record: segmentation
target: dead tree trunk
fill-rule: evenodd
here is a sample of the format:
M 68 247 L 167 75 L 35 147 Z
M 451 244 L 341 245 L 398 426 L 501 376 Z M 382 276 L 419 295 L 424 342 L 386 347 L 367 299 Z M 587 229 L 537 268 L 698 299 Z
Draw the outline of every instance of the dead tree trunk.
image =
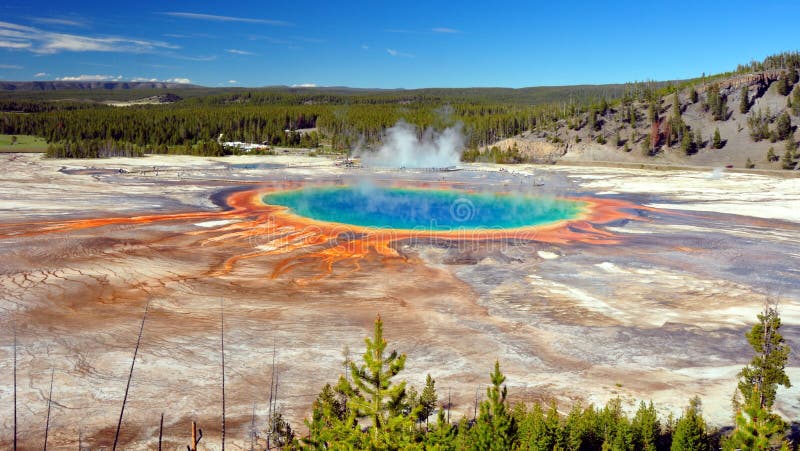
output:
M 149 307 L 149 299 L 146 303 L 135 348 L 129 373 L 122 405 L 115 435 L 112 451 L 116 449 L 118 443 L 120 431 L 126 404 L 135 364 L 136 359 L 138 352 Z
M 222 412 L 221 435 L 221 450 L 224 451 L 225 447 L 226 417 L 225 412 L 225 362 L 224 339 L 224 300 L 220 300 L 220 307 L 221 331 L 220 339 L 221 351 L 221 359 L 222 381 L 221 385 L 222 393 Z
M 159 435 L 158 444 L 158 451 L 162 451 L 162 447 L 163 429 L 163 425 L 164 415 L 162 411 L 160 419 Z
M 266 434 L 267 436 L 267 449 L 270 450 L 271 448 L 271 437 L 273 430 L 273 412 L 274 386 L 276 381 L 275 378 L 275 345 L 273 344 L 272 366 L 271 371 L 271 377 L 269 398 L 268 413 L 268 422 Z
M 54 375 L 54 369 L 51 369 L 51 378 L 47 405 L 47 409 L 45 431 L 44 440 L 43 451 L 47 451 L 47 446 L 49 430 L 49 426 L 51 410 L 52 398 L 53 383 Z
M 197 446 L 199 442 L 203 436 L 202 429 L 198 430 L 196 422 L 192 420 L 191 427 L 192 428 L 191 435 L 191 445 L 187 446 L 187 451 L 197 451 Z
M 255 451 L 255 441 L 258 436 L 256 428 L 256 405 L 254 400 L 252 411 L 251 427 L 250 428 L 251 442 L 250 451 Z
M 13 325 L 13 417 L 13 447 L 14 451 L 17 451 L 17 340 L 16 319 L 15 317 Z

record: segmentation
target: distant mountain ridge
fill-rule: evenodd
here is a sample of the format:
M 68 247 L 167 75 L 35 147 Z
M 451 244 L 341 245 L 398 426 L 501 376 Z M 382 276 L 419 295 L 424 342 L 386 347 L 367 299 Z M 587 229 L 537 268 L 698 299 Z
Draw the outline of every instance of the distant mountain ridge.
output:
M 631 89 L 632 84 L 575 85 L 555 86 L 539 86 L 517 88 L 495 87 L 421 88 L 406 89 L 402 88 L 357 88 L 341 86 L 317 86 L 313 87 L 281 86 L 242 87 L 238 86 L 208 87 L 199 85 L 164 82 L 100 81 L 56 81 L 0 81 L 0 97 L 42 101 L 65 100 L 98 101 L 128 101 L 157 95 L 166 90 L 176 93 L 183 98 L 194 98 L 208 96 L 228 96 L 239 102 L 247 101 L 250 95 L 274 93 L 307 96 L 309 102 L 324 101 L 317 96 L 403 96 L 408 101 L 416 101 L 425 98 L 451 102 L 490 102 L 523 105 L 532 105 L 559 102 L 576 102 L 602 98 L 613 99 L 618 98 Z M 646 83 L 653 88 L 659 88 L 682 81 L 675 80 Z
M 43 91 L 70 90 L 125 90 L 148 89 L 166 89 L 195 88 L 200 87 L 196 85 L 166 82 L 142 82 L 120 81 L 64 81 L 57 80 L 53 81 L 0 81 L 0 90 L 5 91 L 18 91 L 22 92 Z

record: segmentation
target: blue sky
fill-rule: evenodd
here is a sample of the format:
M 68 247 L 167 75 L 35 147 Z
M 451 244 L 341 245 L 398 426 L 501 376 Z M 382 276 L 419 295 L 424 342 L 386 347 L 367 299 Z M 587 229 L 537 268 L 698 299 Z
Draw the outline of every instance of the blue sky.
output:
M 782 51 L 800 49 L 800 37 L 796 25 L 800 9 L 799 1 L 653 2 L 616 1 L 508 2 L 473 1 L 451 2 L 316 1 L 288 2 L 263 1 L 245 2 L 180 1 L 90 2 L 6 0 L 0 6 L 0 80 L 44 80 L 63 79 L 180 80 L 208 86 L 312 85 L 393 88 L 494 86 L 515 87 L 553 85 L 619 83 L 627 81 L 677 79 L 730 70 L 738 64 Z

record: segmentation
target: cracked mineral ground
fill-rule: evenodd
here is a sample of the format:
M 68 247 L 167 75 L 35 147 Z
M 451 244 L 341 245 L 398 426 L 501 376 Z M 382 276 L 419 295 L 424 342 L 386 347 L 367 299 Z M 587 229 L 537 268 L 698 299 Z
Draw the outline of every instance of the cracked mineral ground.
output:
M 694 394 L 703 398 L 703 415 L 716 425 L 729 424 L 737 373 L 752 355 L 744 336 L 766 299 L 779 299 L 784 336 L 793 351 L 787 370 L 796 387 L 780 392 L 775 410 L 786 418 L 800 418 L 800 227 L 800 179 L 752 174 L 519 165 L 510 170 L 487 164 L 466 165 L 456 172 L 399 171 L 342 168 L 325 159 L 296 157 L 149 157 L 142 159 L 49 161 L 38 155 L 1 154 L 3 176 L 0 187 L 0 447 L 11 446 L 13 344 L 16 329 L 17 391 L 20 447 L 41 447 L 51 370 L 54 376 L 49 445 L 57 447 L 111 447 L 146 305 L 147 310 L 120 431 L 120 442 L 126 449 L 154 447 L 162 412 L 165 442 L 172 448 L 186 446 L 190 421 L 197 420 L 209 446 L 219 442 L 221 417 L 221 312 L 224 308 L 226 441 L 243 449 L 250 443 L 251 425 L 266 422 L 273 354 L 279 379 L 278 406 L 298 429 L 319 389 L 342 373 L 344 356 L 358 357 L 376 314 L 383 316 L 389 346 L 408 355 L 405 377 L 418 388 L 430 372 L 442 397 L 451 392 L 456 417 L 471 414 L 476 390 L 483 394 L 495 358 L 502 363 L 512 400 L 555 400 L 563 409 L 578 401 L 601 403 L 618 396 L 631 408 L 640 400 L 653 400 L 661 413 L 678 412 Z M 311 221 L 259 203 L 264 193 L 310 186 L 356 186 L 365 184 L 576 199 L 588 205 L 578 217 L 534 228 L 463 233 L 353 228 Z

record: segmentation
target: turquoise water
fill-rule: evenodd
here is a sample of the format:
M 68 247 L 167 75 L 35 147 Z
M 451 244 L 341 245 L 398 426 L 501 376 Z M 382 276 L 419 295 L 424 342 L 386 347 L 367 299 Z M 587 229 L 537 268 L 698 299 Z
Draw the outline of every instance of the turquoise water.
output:
M 275 192 L 264 196 L 263 201 L 267 204 L 288 207 L 294 214 L 320 221 L 349 224 L 358 226 L 400 229 L 421 229 L 441 231 L 463 229 L 505 229 L 539 225 L 572 218 L 579 214 L 584 206 L 583 202 L 515 194 L 480 193 L 474 194 L 451 190 L 349 186 L 345 187 L 308 187 L 296 190 Z

